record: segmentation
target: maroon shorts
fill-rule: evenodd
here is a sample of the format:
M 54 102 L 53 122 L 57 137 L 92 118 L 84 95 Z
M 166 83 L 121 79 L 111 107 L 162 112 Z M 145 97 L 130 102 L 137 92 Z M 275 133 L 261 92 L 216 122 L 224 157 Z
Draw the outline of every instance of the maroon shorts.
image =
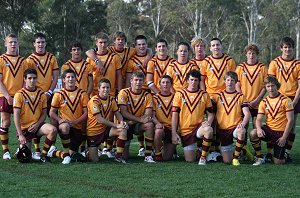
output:
M 258 109 L 255 109 L 249 108 L 250 113 L 252 117 L 257 117 L 258 113 Z
M 48 101 L 47 99 L 47 113 L 48 117 L 50 117 L 49 113 L 51 108 L 51 104 L 53 97 L 53 93 L 49 99 Z
M 300 113 L 300 98 L 298 102 L 294 108 L 294 114 Z M 293 99 L 296 97 L 292 96 L 289 96 L 289 97 L 293 102 Z
M 165 143 L 172 143 L 172 130 L 168 128 L 164 128 L 164 134 L 165 132 L 163 140 Z
M 218 129 L 217 132 L 219 139 L 221 143 L 221 146 L 227 146 L 233 144 L 233 138 L 234 140 L 233 133 L 236 128 L 232 128 L 234 129 L 226 130 Z
M 34 133 L 28 131 L 28 129 L 22 130 L 22 132 L 24 136 L 26 139 L 26 141 L 30 141 L 34 138 L 38 137 L 37 133 L 40 129 L 45 123 L 44 121 L 38 128 L 36 132 Z M 18 133 L 16 132 L 17 137 L 19 137 Z
M 107 127 L 105 131 L 103 133 L 92 136 L 88 136 L 88 134 L 86 138 L 87 140 L 87 146 L 90 147 L 97 147 L 109 137 L 109 134 L 111 127 Z
M 129 129 L 127 131 L 127 140 L 131 140 L 133 139 L 133 135 L 139 135 L 140 133 L 140 129 L 141 123 L 134 123 L 136 124 L 129 125 Z
M 0 112 L 10 113 L 11 115 L 13 112 L 13 105 L 9 105 L 6 98 L 3 96 L 4 97 L 0 97 Z
M 264 129 L 265 135 L 263 138 L 259 138 L 262 140 L 267 142 L 270 141 L 271 141 L 272 144 L 277 145 L 277 141 L 281 136 L 282 138 L 283 132 L 284 131 L 277 131 L 273 130 L 269 127 L 267 125 L 263 125 L 262 128 L 263 131 Z
M 72 151 L 76 151 L 77 152 L 79 148 L 80 144 L 81 145 L 83 137 L 81 129 L 72 128 L 71 126 L 69 133 L 70 135 L 70 148 Z
M 181 138 L 182 146 L 185 147 L 196 143 L 198 139 L 196 136 L 198 130 L 201 126 L 201 124 L 200 124 L 194 128 L 191 133 L 188 134 L 184 136 L 180 136 Z

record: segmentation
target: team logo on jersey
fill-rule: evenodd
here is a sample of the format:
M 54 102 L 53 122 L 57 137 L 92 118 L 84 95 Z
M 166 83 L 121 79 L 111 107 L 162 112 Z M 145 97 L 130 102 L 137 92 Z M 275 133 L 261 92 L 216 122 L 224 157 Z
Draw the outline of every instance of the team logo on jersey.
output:
M 248 74 L 245 72 L 243 72 L 243 75 L 246 76 Z
M 224 104 L 223 100 L 220 100 L 220 104 L 224 105 L 222 104 Z
M 179 74 L 177 72 L 173 72 L 175 73 L 173 74 L 177 76 Z
M 280 73 L 282 70 L 283 69 L 279 67 L 278 69 Z
M 157 71 L 158 70 L 155 66 L 154 70 Z
M 43 59 L 41 59 L 42 64 L 44 62 L 46 61 Z
M 168 100 L 164 100 L 165 103 L 168 103 L 170 101 Z
M 74 95 L 70 95 L 70 98 L 74 98 Z
M 269 110 L 268 106 L 266 104 L 265 106 L 265 110 Z
M 106 105 L 108 104 L 103 104 L 104 107 L 108 106 Z
M 7 61 L 5 64 L 6 68 L 7 67 L 10 65 Z
M 34 98 L 35 98 L 35 95 L 32 95 L 29 97 Z
M 140 65 L 141 64 L 136 64 L 136 68 L 137 66 L 139 69 Z
M 16 62 L 16 60 L 14 59 L 12 59 L 12 62 Z
M 183 97 L 182 102 L 185 103 L 186 103 L 186 101 Z
M 124 103 L 124 98 L 120 98 L 120 102 Z
M 63 100 L 63 101 L 66 105 L 67 101 L 67 100 Z
M 76 66 L 76 70 L 80 69 L 80 67 L 78 66 Z
M 36 64 L 35 63 L 35 67 L 38 67 L 40 65 Z
M 96 111 L 98 111 L 98 107 L 97 106 L 93 106 L 93 110 Z
M 212 65 L 210 65 L 209 69 L 212 70 L 214 69 Z
M 289 102 L 288 105 L 289 107 L 293 107 L 293 102 Z
M 28 99 L 25 99 L 24 102 L 27 103 L 28 103 Z
M 127 104 L 130 105 L 130 101 L 128 101 Z
M 160 104 L 158 104 L 158 108 L 161 108 L 163 106 Z
M 15 106 L 16 104 L 16 100 L 14 98 L 13 103 Z M 2 110 L 2 105 L 1 108 Z

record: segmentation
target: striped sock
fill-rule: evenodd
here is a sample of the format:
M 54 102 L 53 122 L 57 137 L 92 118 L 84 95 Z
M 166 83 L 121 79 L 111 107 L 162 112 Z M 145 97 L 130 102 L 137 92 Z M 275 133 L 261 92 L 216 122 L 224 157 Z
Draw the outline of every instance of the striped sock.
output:
M 8 146 L 9 137 L 8 132 L 9 128 L 6 128 L 0 127 L 0 137 L 2 145 L 3 153 L 7 153 L 5 152 L 9 151 Z
M 261 147 L 261 141 L 259 140 L 255 141 L 251 141 L 251 143 L 256 153 L 257 157 L 257 158 L 261 158 L 262 160 L 263 157 Z
M 46 137 L 44 143 L 43 149 L 41 154 L 42 156 L 46 156 L 50 148 L 53 143 L 53 141 L 52 141 Z
M 35 152 L 41 152 L 40 149 L 40 138 L 42 137 L 35 137 L 33 140 L 34 144 Z
M 124 149 L 126 141 L 127 140 L 123 140 L 118 138 L 116 142 L 117 147 L 117 151 L 116 158 L 120 158 L 122 156 Z
M 235 147 L 234 155 L 234 159 L 238 159 L 238 158 L 240 154 L 242 149 L 245 142 L 245 141 L 238 139 L 237 139 Z
M 208 139 L 204 137 L 203 136 L 202 147 L 201 158 L 205 158 L 206 159 L 207 154 L 212 143 L 212 139 Z
M 153 139 L 151 139 L 147 137 L 145 138 L 146 146 L 146 151 L 145 156 L 150 156 L 151 154 L 152 149 L 153 145 Z

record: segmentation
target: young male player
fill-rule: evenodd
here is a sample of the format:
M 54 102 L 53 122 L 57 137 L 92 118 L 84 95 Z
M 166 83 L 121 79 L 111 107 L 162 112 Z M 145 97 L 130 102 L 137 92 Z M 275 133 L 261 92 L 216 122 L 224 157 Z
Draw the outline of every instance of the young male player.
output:
M 186 79 L 188 87 L 184 89 L 177 92 L 174 97 L 172 111 L 172 144 L 178 144 L 179 138 L 178 133 L 180 136 L 184 151 L 185 161 L 192 162 L 196 160 L 196 144 L 197 138 L 203 139 L 202 146 L 202 151 L 201 156 L 199 161 L 199 165 L 206 165 L 206 156 L 210 146 L 213 135 L 213 130 L 211 124 L 214 118 L 214 115 L 212 111 L 212 105 L 208 93 L 204 91 L 199 88 L 200 78 L 200 74 L 199 70 L 190 70 L 186 75 Z M 205 111 L 208 116 L 207 122 L 204 118 Z
M 293 127 L 290 133 L 289 132 L 288 143 L 286 149 L 286 158 L 288 162 L 292 161 L 290 154 L 293 144 L 295 140 L 296 129 L 297 115 L 300 111 L 300 100 L 299 102 L 300 96 L 300 61 L 294 58 L 294 53 L 295 43 L 293 39 L 289 37 L 283 37 L 280 43 L 280 48 L 282 52 L 282 55 L 276 58 L 270 63 L 269 68 L 268 74 L 276 77 L 281 85 L 279 91 L 280 93 L 289 97 L 293 102 L 295 116 Z
M 82 124 L 87 118 L 87 109 L 88 97 L 86 92 L 76 86 L 76 74 L 72 69 L 68 69 L 63 72 L 62 76 L 62 80 L 65 87 L 53 95 L 52 106 L 50 111 L 50 115 L 52 119 L 56 120 L 59 124 L 59 134 L 62 141 L 63 148 L 63 152 L 54 149 L 57 149 L 52 147 L 50 152 L 49 150 L 49 156 L 51 157 L 55 156 L 63 159 L 62 164 L 69 164 L 71 161 L 70 155 L 72 155 L 77 152 L 82 141 Z M 59 110 L 59 116 L 57 113 Z
M 3 152 L 3 159 L 6 160 L 12 159 L 11 158 L 8 146 L 9 137 L 8 133 L 11 122 L 11 115 L 13 112 L 13 98 L 16 92 L 22 88 L 23 82 L 23 74 L 27 67 L 25 59 L 19 55 L 19 42 L 17 36 L 13 34 L 9 34 L 5 39 L 6 53 L 0 56 L 0 107 L 1 117 L 0 136 Z
M 33 43 L 34 49 L 35 47 L 35 52 L 30 55 L 27 59 L 27 63 L 29 67 L 37 69 L 38 76 L 37 87 L 44 91 L 47 97 L 47 112 L 49 113 L 51 107 L 51 103 L 53 96 L 53 92 L 58 82 L 59 70 L 56 58 L 52 53 L 46 52 L 46 36 L 42 33 L 38 33 L 34 34 Z M 39 159 L 40 155 L 40 149 L 39 144 L 40 140 L 38 138 L 34 138 L 34 143 L 35 151 L 32 156 L 35 159 Z M 53 120 L 50 119 L 52 125 L 57 126 L 57 123 Z
M 125 144 L 127 139 L 127 134 L 128 124 L 124 121 L 122 116 L 119 111 L 114 97 L 109 96 L 110 90 L 110 82 L 107 78 L 102 78 L 98 84 L 98 94 L 92 97 L 88 103 L 88 117 L 87 134 L 88 156 L 89 160 L 94 161 L 94 162 L 99 160 L 98 153 L 98 148 L 103 141 L 104 141 L 106 137 L 113 137 L 117 136 L 117 152 L 116 156 L 115 161 L 122 163 L 126 163 L 126 161 L 123 157 L 123 153 Z M 113 117 L 115 116 L 120 123 L 118 124 L 113 122 Z
M 194 51 L 195 55 L 195 57 L 190 61 L 194 62 L 194 64 L 198 66 L 201 72 L 201 70 L 202 66 L 206 57 L 205 51 L 206 45 L 206 41 L 203 39 L 197 36 L 198 37 L 194 37 L 191 42 L 192 50 Z
M 177 61 L 173 61 L 173 63 L 169 66 L 167 70 L 167 74 L 173 79 L 173 88 L 172 92 L 176 92 L 186 88 L 187 86 L 186 77 L 187 73 L 193 69 L 197 69 L 199 70 L 198 66 L 193 63 L 194 62 L 189 61 L 189 53 L 190 47 L 188 43 L 184 42 L 180 42 L 177 46 L 177 54 L 178 56 Z
M 37 79 L 37 70 L 30 68 L 24 71 L 24 87 L 15 94 L 14 101 L 14 121 L 17 132 L 18 139 L 21 146 L 26 144 L 28 148 L 31 148 L 32 139 L 37 136 L 46 136 L 40 159 L 41 163 L 50 162 L 49 158 L 47 157 L 47 153 L 50 147 L 55 139 L 57 131 L 56 127 L 52 125 L 44 122 L 46 118 L 47 112 L 47 99 L 43 91 L 36 87 Z
M 108 35 L 102 32 L 101 32 L 96 35 L 96 40 L 95 38 L 97 49 L 98 49 L 97 53 L 97 57 L 101 62 L 103 66 L 103 71 L 101 74 L 98 70 L 94 60 L 92 60 L 89 58 L 86 60 L 93 66 L 94 70 L 93 72 L 94 86 L 94 90 L 93 95 L 97 95 L 98 89 L 98 84 L 97 84 L 101 78 L 106 78 L 110 80 L 111 84 L 111 96 L 115 96 L 116 92 L 117 94 L 122 87 L 121 69 L 122 69 L 120 57 L 116 54 L 114 53 L 110 53 L 107 49 L 109 40 Z
M 133 134 L 139 135 L 145 133 L 146 148 L 145 155 L 145 162 L 155 162 L 151 156 L 151 152 L 153 144 L 154 132 L 152 119 L 153 101 L 152 97 L 150 93 L 142 89 L 144 82 L 144 73 L 136 71 L 132 73 L 130 82 L 131 82 L 130 88 L 126 88 L 121 90 L 118 96 L 118 102 L 122 115 L 128 124 L 129 125 L 128 136 L 127 140 L 129 144 L 131 139 L 133 138 Z M 129 153 L 129 145 L 126 145 L 125 151 L 124 155 L 125 159 L 128 159 Z
M 153 106 L 153 121 L 155 125 L 154 140 L 155 157 L 155 161 L 160 161 L 171 160 L 176 148 L 176 145 L 172 144 L 172 129 L 171 125 L 172 119 L 172 106 L 174 95 L 171 91 L 173 81 L 171 77 L 167 75 L 161 77 L 159 84 L 160 92 L 153 96 L 154 105 Z
M 282 164 L 286 162 L 285 155 L 285 151 L 289 135 L 291 131 L 294 124 L 294 111 L 293 104 L 292 100 L 288 97 L 283 95 L 279 92 L 280 88 L 280 84 L 276 78 L 272 76 L 270 76 L 265 79 L 265 85 L 268 95 L 265 99 L 262 100 L 259 105 L 258 114 L 256 122 L 256 129 L 251 130 L 250 136 L 251 142 L 256 153 L 257 161 L 252 165 L 262 165 L 264 161 L 261 150 L 261 140 L 269 142 L 270 141 L 273 145 L 274 149 L 273 160 L 275 164 Z M 266 123 L 267 124 L 263 125 L 264 115 L 266 118 Z
M 157 94 L 160 92 L 160 88 L 159 84 L 161 77 L 165 75 L 167 73 L 167 69 L 172 62 L 175 61 L 173 58 L 169 57 L 168 52 L 168 45 L 167 41 L 163 39 L 158 39 L 157 42 L 155 49 L 157 53 L 155 57 L 154 57 L 148 62 L 147 71 L 146 82 L 147 80 L 147 85 L 151 90 L 153 93 Z
M 249 111 L 248 104 L 244 97 L 242 93 L 237 92 L 235 87 L 238 80 L 238 77 L 236 73 L 232 71 L 227 71 L 224 78 L 225 82 L 225 90 L 213 96 L 213 99 L 216 105 L 217 112 L 216 113 L 216 118 L 218 122 L 218 127 L 217 132 L 220 139 L 221 145 L 221 152 L 223 159 L 223 163 L 232 163 L 235 167 L 240 165 L 238 158 L 245 143 L 246 139 L 246 130 L 245 126 L 247 125 L 251 115 Z M 233 139 L 236 139 L 235 149 L 233 153 Z

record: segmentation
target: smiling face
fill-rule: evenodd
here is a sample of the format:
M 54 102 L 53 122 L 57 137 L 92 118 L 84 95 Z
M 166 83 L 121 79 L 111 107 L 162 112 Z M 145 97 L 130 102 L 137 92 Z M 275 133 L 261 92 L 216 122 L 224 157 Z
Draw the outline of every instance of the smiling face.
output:
M 99 96 L 102 98 L 107 98 L 109 96 L 110 90 L 111 88 L 109 83 L 103 82 L 99 85 L 98 90 Z
M 158 42 L 155 48 L 156 51 L 159 58 L 166 57 L 168 54 L 168 48 L 165 42 Z
M 223 55 L 222 50 L 222 45 L 220 41 L 218 40 L 213 40 L 209 43 L 211 44 L 210 48 L 210 52 L 211 51 L 213 56 L 215 57 L 219 57 Z
M 76 78 L 75 74 L 73 73 L 67 73 L 65 77 L 64 76 L 63 81 L 64 83 L 66 88 L 70 90 L 74 89 L 75 88 Z
M 77 61 L 81 60 L 82 56 L 82 49 L 79 47 L 72 47 L 71 51 L 72 59 L 73 61 Z
M 44 54 L 46 51 L 46 42 L 45 38 L 37 37 L 39 38 L 36 38 L 33 44 L 35 48 L 35 52 L 39 54 Z
M 288 60 L 292 58 L 293 58 L 294 48 L 292 46 L 285 44 L 283 44 L 282 48 L 281 46 L 282 56 L 283 58 Z
M 135 49 L 136 47 L 137 55 L 143 56 L 146 55 L 147 51 L 147 41 L 144 39 L 138 39 L 137 41 L 136 39 Z

